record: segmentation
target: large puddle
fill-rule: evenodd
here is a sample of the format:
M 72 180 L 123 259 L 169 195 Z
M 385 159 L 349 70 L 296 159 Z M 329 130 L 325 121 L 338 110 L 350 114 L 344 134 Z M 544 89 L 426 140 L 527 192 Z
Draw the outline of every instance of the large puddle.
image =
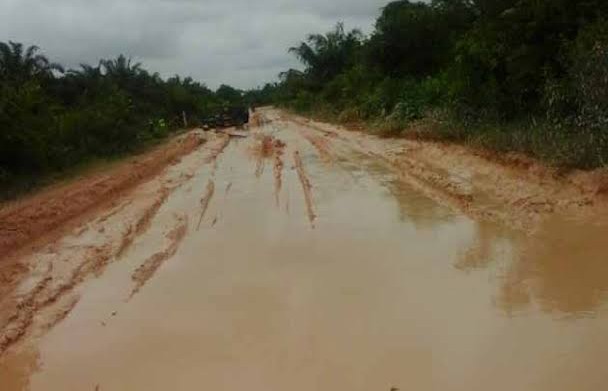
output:
M 286 143 L 278 204 L 272 158 L 260 162 L 251 149 L 256 139 L 234 140 L 215 163 L 202 167 L 191 182 L 173 193 L 154 221 L 153 228 L 135 242 L 123 261 L 112 264 L 102 276 L 82 286 L 82 298 L 70 315 L 37 343 L 7 357 L 0 367 L 1 391 L 31 390 L 279 390 L 283 391 L 340 390 L 600 390 L 608 388 L 608 309 L 606 305 L 608 282 L 607 230 L 600 226 L 556 217 L 532 238 L 495 224 L 477 222 L 444 208 L 395 179 L 382 164 L 360 154 L 343 150 L 334 161 L 328 161 L 290 124 L 274 122 L 264 129 Z M 163 235 L 185 216 L 189 229 L 179 248 L 134 295 L 130 276 L 140 263 L 163 246 Z M 297 149 L 312 188 L 312 208 L 316 218 L 311 222 L 301 180 L 293 152 Z M 201 219 L 201 201 L 213 181 L 214 192 Z

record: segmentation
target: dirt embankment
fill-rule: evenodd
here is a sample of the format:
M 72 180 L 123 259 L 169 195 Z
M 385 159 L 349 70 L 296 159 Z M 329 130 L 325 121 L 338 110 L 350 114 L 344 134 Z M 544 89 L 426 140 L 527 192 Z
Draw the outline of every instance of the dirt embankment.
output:
M 155 175 L 182 156 L 191 152 L 201 144 L 203 139 L 194 133 L 179 137 L 153 151 L 129 160 L 101 174 L 74 181 L 68 184 L 49 189 L 26 199 L 0 206 L 0 262 L 5 258 L 24 248 L 52 239 L 48 233 L 57 233 L 58 229 L 98 207 L 112 202 L 116 196 L 135 187 L 147 179 Z

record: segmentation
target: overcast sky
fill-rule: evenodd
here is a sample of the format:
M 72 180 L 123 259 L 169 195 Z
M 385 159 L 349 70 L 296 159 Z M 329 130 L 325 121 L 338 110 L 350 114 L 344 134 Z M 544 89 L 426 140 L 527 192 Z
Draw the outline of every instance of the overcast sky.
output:
M 165 77 L 175 74 L 190 76 L 214 88 L 222 82 L 241 88 L 251 88 L 275 79 L 279 72 L 299 65 L 286 49 L 303 39 L 310 32 L 326 32 L 339 20 L 344 21 L 347 28 L 359 27 L 366 33 L 371 31 L 375 17 L 388 0 L 143 0 L 0 0 L 0 41 L 12 40 L 40 46 L 51 59 L 69 67 L 76 67 L 80 62 L 95 64 L 101 58 L 114 57 L 122 53 L 144 63 L 148 71 L 157 71 Z

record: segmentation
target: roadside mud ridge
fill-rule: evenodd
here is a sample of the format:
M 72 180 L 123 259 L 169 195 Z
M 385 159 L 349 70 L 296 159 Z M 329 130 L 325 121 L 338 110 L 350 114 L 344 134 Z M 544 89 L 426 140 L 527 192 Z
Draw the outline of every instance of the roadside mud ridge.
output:
M 169 179 L 161 177 L 158 181 L 143 185 L 153 191 L 154 199 L 143 202 L 136 202 L 122 194 L 116 194 L 112 209 L 68 235 L 79 244 L 74 245 L 62 241 L 42 247 L 33 255 L 16 258 L 14 264 L 20 268 L 8 274 L 12 269 L 3 264 L 1 270 L 2 282 L 0 304 L 0 356 L 27 336 L 35 336 L 45 332 L 67 315 L 76 304 L 74 297 L 75 288 L 89 277 L 100 275 L 110 263 L 123 257 L 136 238 L 147 231 L 156 215 L 174 190 L 190 179 L 187 174 L 172 179 L 168 170 Z M 217 141 L 210 149 L 210 155 L 213 159 L 226 148 L 228 138 Z M 113 226 L 119 227 L 124 224 L 123 232 L 107 229 Z M 197 162 L 193 161 L 188 163 L 187 168 Z M 95 235 L 85 234 L 88 230 Z M 123 195 L 127 199 L 120 202 Z M 182 144 L 189 142 L 183 139 Z
M 382 139 L 356 131 L 351 131 L 343 127 L 311 121 L 294 115 L 289 115 L 290 119 L 306 128 L 317 130 L 323 134 L 336 133 L 337 139 L 345 145 L 386 163 L 387 168 L 394 170 L 404 182 L 409 182 L 434 200 L 475 219 L 504 223 L 519 230 L 534 232 L 546 218 L 556 214 L 576 215 L 585 218 L 604 213 L 608 204 L 608 170 L 601 169 L 590 172 L 576 171 L 565 173 L 517 153 L 499 154 L 487 151 L 472 149 L 465 146 L 407 139 Z
M 135 187 L 147 179 L 159 173 L 169 165 L 176 163 L 181 156 L 191 153 L 205 141 L 198 134 L 190 133 L 188 135 L 175 139 L 167 145 L 159 148 L 141 157 L 132 159 L 130 163 L 126 163 L 101 175 L 44 191 L 25 200 L 5 205 L 0 210 L 0 260 L 35 241 L 40 242 L 54 239 L 48 233 L 60 234 L 57 229 L 88 212 L 114 199 L 122 193 Z
M 170 191 L 167 187 L 163 186 L 158 194 L 156 199 L 152 205 L 144 211 L 143 215 L 138 220 L 135 224 L 129 226 L 123 236 L 116 255 L 117 258 L 122 257 L 126 251 L 132 244 L 136 238 L 147 230 L 150 226 L 151 222 L 170 195 Z
M 476 207 L 475 198 L 471 191 L 449 179 L 448 175 L 443 175 L 437 172 L 432 168 L 425 165 L 417 161 L 403 157 L 397 160 L 391 161 L 379 156 L 392 167 L 396 168 L 399 176 L 402 180 L 413 186 L 430 198 L 441 204 L 445 205 L 464 214 L 494 220 L 498 218 L 496 211 L 487 211 L 483 212 Z
M 202 222 L 209 206 L 211 200 L 215 192 L 215 183 L 213 180 L 209 180 L 206 189 L 205 193 L 200 201 L 201 207 L 201 211 L 196 230 L 199 231 Z
M 132 204 L 133 200 L 128 200 L 125 202 L 123 202 L 119 204 L 107 213 L 101 217 L 97 220 L 97 223 L 104 223 L 111 218 L 116 215 L 120 213 Z
M 166 248 L 150 257 L 140 266 L 136 269 L 132 275 L 132 279 L 135 285 L 131 293 L 130 298 L 137 294 L 154 275 L 164 262 L 173 257 L 177 252 L 181 243 L 188 232 L 188 220 L 186 216 L 178 216 L 176 225 L 165 236 L 168 242 L 168 244 Z
M 231 139 L 229 135 L 217 135 L 217 139 L 215 143 L 210 143 L 209 148 L 210 152 L 203 162 L 205 164 L 213 163 L 212 170 L 213 176 L 217 170 L 217 160 L 219 156 L 223 153 L 230 143 Z
M 310 222 L 314 229 L 314 222 L 317 216 L 314 211 L 313 204 L 312 190 L 312 186 L 304 167 L 299 151 L 295 150 L 293 156 L 295 165 L 303 190 L 307 213 Z
M 67 278 L 57 281 L 52 274 L 53 270 L 51 264 L 45 276 L 38 282 L 32 290 L 17 300 L 14 311 L 0 330 L 0 357 L 10 347 L 22 339 L 30 330 L 34 324 L 36 315 L 43 310 L 50 307 L 68 294 L 90 274 L 98 272 L 108 264 L 114 255 L 110 246 L 93 247 L 87 251 L 86 260 L 73 270 Z M 42 328 L 51 327 L 58 322 L 47 322 L 47 326 L 42 325 Z M 58 318 L 57 313 L 53 317 Z
M 304 118 L 292 115 L 287 115 L 285 119 L 294 122 L 304 127 L 310 128 L 320 132 L 329 137 L 336 138 L 341 138 L 340 134 L 333 130 L 329 130 L 325 128 L 319 124 L 311 120 L 305 119 Z

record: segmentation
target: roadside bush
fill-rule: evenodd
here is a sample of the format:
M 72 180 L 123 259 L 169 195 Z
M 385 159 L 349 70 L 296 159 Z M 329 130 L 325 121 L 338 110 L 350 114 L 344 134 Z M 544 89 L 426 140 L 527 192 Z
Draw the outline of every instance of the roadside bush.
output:
M 50 165 L 48 152 L 48 146 L 56 142 L 53 133 L 47 131 L 53 124 L 53 115 L 57 108 L 53 101 L 46 96 L 39 83 L 32 81 L 19 86 L 6 84 L 0 87 L 0 165 L 5 171 L 13 174 L 31 171 L 43 171 L 48 169 Z
M 576 93 L 576 99 L 580 111 L 578 114 L 576 124 L 580 127 L 608 131 L 608 21 L 601 20 L 582 30 L 572 46 L 570 54 L 572 65 L 571 71 Z
M 130 152 L 155 139 L 166 137 L 171 131 L 183 126 L 182 114 L 185 114 L 191 125 L 210 115 L 209 111 L 227 104 L 243 104 L 242 92 L 224 84 L 215 92 L 189 78 L 173 77 L 165 81 L 157 74 L 150 74 L 140 65 L 121 55 L 115 59 L 101 61 L 98 66 L 83 65 L 78 69 L 66 72 L 57 64 L 52 63 L 34 47 L 24 48 L 22 44 L 0 42 L 0 182 L 1 198 L 19 191 L 21 187 L 28 188 L 43 177 L 58 171 L 64 170 L 91 159 L 110 157 Z

